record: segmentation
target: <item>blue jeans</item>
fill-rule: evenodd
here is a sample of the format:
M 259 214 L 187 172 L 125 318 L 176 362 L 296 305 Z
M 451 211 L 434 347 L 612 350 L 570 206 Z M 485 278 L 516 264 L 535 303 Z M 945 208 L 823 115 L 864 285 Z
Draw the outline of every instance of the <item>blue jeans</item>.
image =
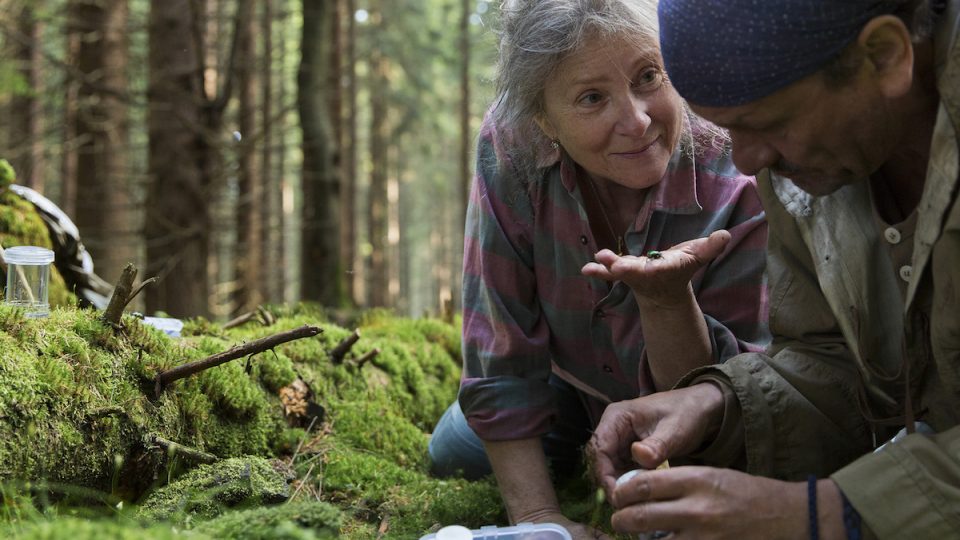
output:
M 443 414 L 432 435 L 429 444 L 429 452 L 432 463 L 431 472 L 436 476 L 445 477 L 458 475 L 468 479 L 477 479 L 492 472 L 482 441 L 469 426 L 458 402 L 454 401 Z M 556 473 L 572 472 L 582 461 L 582 448 L 592 434 L 592 426 L 578 391 L 563 380 L 551 375 L 549 382 L 556 391 L 559 410 L 557 421 L 552 430 L 541 438 L 545 455 Z

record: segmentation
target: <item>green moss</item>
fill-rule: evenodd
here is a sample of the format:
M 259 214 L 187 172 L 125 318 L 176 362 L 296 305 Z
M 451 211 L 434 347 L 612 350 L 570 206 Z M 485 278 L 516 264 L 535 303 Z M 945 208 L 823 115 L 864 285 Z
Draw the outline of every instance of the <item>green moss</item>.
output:
M 474 482 L 434 479 L 427 474 L 427 435 L 456 394 L 460 374 L 458 328 L 434 319 L 412 321 L 377 311 L 359 319 L 361 338 L 342 363 L 333 364 L 328 352 L 353 330 L 318 318 L 324 311 L 310 305 L 271 309 L 277 321 L 270 326 L 252 323 L 224 331 L 219 325 L 198 319 L 190 323 L 196 334 L 175 340 L 131 317 L 124 317 L 124 330 L 117 331 L 98 321 L 98 313 L 70 308 L 53 310 L 46 320 L 32 320 L 0 305 L 0 479 L 46 480 L 100 490 L 105 495 L 145 501 L 139 519 L 171 519 L 183 534 L 199 537 L 308 537 L 322 533 L 305 523 L 324 523 L 335 528 L 333 517 L 297 508 L 320 501 L 339 508 L 339 536 L 348 539 L 377 539 L 385 526 L 388 538 L 417 538 L 441 525 L 460 523 L 473 528 L 507 523 L 493 478 Z M 305 325 L 320 325 L 322 333 L 176 381 L 155 397 L 153 379 L 162 370 L 227 350 L 237 344 Z M 246 479 L 270 475 L 252 455 L 292 460 L 299 479 L 297 503 L 255 509 L 266 502 Z M 276 392 L 300 376 L 327 412 L 326 420 L 309 428 L 290 428 Z M 224 458 L 223 463 L 251 463 L 249 476 L 221 474 L 222 483 L 203 483 L 212 469 L 169 455 L 151 442 L 151 433 Z M 609 516 L 596 504 L 592 489 L 583 484 L 561 489 L 561 503 L 572 518 L 600 523 Z M 171 528 L 142 527 L 122 519 L 95 522 L 145 537 L 167 534 Z M 6 521 L 46 531 L 72 519 L 24 518 L 11 510 Z M 358 357 L 376 348 L 381 353 L 361 366 Z M 72 501 L 62 497 L 55 503 L 65 517 Z M 305 514 L 304 521 L 277 517 L 288 511 Z
M 284 502 L 289 495 L 288 477 L 280 472 L 282 468 L 264 459 L 255 457 L 227 459 L 217 463 L 199 466 L 172 483 L 153 492 L 144 502 L 140 509 L 140 517 L 149 520 L 164 520 L 183 523 L 189 515 L 207 519 L 220 514 L 226 509 Z
M 34 522 L 11 524 L 0 528 L 0 536 L 7 538 L 16 538 L 23 540 L 99 540 L 107 538 L 114 540 L 167 540 L 188 538 L 200 540 L 213 537 L 206 536 L 199 533 L 184 532 L 167 525 L 142 525 L 132 522 L 109 519 L 90 520 L 73 517 L 64 517 L 53 520 L 43 520 Z
M 5 159 L 0 159 L 0 189 L 6 188 L 6 187 L 15 182 L 16 178 L 15 172 L 11 164 Z
M 333 505 L 312 501 L 308 501 L 240 511 L 228 512 L 212 520 L 198 525 L 196 531 L 214 538 L 249 539 L 273 539 L 306 540 L 338 538 L 343 517 L 341 511 Z

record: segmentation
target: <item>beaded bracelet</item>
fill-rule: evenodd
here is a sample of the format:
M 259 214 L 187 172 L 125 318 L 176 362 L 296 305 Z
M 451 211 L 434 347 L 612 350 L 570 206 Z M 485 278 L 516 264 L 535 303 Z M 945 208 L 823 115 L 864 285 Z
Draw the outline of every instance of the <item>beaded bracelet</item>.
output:
M 846 535 L 847 540 L 861 540 L 861 516 L 849 501 L 847 497 L 841 492 L 841 494 L 843 505 L 843 518 Z
M 809 524 L 810 540 L 819 540 L 818 518 L 817 503 L 817 479 L 815 475 L 810 475 L 808 478 L 808 502 Z

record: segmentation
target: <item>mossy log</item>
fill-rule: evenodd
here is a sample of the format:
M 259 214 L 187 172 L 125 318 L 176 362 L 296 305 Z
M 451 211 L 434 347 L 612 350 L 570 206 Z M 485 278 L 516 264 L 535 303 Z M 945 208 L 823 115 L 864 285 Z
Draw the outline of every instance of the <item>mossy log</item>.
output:
M 239 525 L 256 522 L 277 528 L 283 512 L 324 504 L 337 511 L 326 512 L 342 539 L 377 539 L 381 525 L 387 523 L 384 538 L 415 538 L 444 524 L 459 523 L 472 527 L 504 523 L 506 518 L 492 478 L 477 482 L 435 479 L 428 474 L 427 435 L 456 394 L 460 374 L 458 328 L 437 319 L 409 320 L 371 311 L 349 326 L 362 328 L 363 336 L 350 351 L 351 360 L 335 365 L 328 354 L 354 331 L 326 321 L 324 311 L 308 306 L 270 308 L 275 320 L 273 326 L 248 325 L 228 330 L 203 319 L 186 321 L 182 339 L 171 338 L 130 316 L 124 316 L 121 331 L 101 321 L 96 312 L 69 308 L 53 309 L 48 319 L 26 319 L 18 310 L 0 305 L 0 479 L 14 494 L 29 481 L 25 496 L 47 510 L 47 514 L 7 513 L 8 530 L 58 537 L 48 526 L 50 508 L 77 507 L 73 486 L 101 495 L 80 497 L 90 512 L 116 526 L 116 505 L 138 509 L 119 512 L 132 537 L 165 538 L 171 527 L 204 537 L 231 529 L 230 537 L 248 537 Z M 158 437 L 218 458 L 209 468 L 239 459 L 282 459 L 294 472 L 295 502 L 270 507 L 271 499 L 201 511 L 157 515 L 138 511 L 170 482 L 198 466 L 197 461 L 150 443 Z M 289 342 L 262 353 L 252 362 L 233 361 L 182 379 L 155 398 L 153 384 L 158 372 L 226 350 L 235 345 L 305 325 L 319 325 L 323 331 L 318 336 Z M 295 381 L 308 386 L 313 398 L 328 414 L 308 428 L 292 427 L 280 399 L 280 391 Z M 321 519 L 308 511 L 303 523 Z M 43 487 L 45 503 L 38 502 L 38 485 Z M 70 517 L 63 525 L 76 526 Z

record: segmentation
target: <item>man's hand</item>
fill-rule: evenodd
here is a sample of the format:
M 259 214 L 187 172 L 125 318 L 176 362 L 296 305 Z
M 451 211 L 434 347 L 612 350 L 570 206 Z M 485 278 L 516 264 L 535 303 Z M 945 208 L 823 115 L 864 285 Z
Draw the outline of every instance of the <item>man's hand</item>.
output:
M 611 540 L 609 536 L 602 532 L 590 526 L 575 522 L 558 513 L 546 513 L 521 518 L 517 522 L 548 523 L 552 523 L 563 526 L 570 534 L 573 540 Z
M 612 525 L 618 532 L 669 531 L 673 533 L 669 538 L 679 540 L 761 539 L 767 540 L 808 538 L 809 522 L 807 484 L 787 482 L 749 475 L 738 471 L 705 467 L 678 467 L 669 469 L 641 472 L 615 489 L 612 500 L 618 510 L 611 518 Z M 839 492 L 833 482 L 827 479 L 818 481 L 818 519 L 822 538 L 843 538 Z
M 719 388 L 709 382 L 682 389 L 656 393 L 632 400 L 615 403 L 607 407 L 587 447 L 596 479 L 608 497 L 612 497 L 616 480 L 620 475 L 639 466 L 646 469 L 654 469 L 668 458 L 692 452 L 715 435 L 722 421 L 723 407 L 723 394 Z
M 686 241 L 662 252 L 652 253 L 638 257 L 630 255 L 619 256 L 609 250 L 602 250 L 595 255 L 596 262 L 586 264 L 581 271 L 585 275 L 610 281 L 622 280 L 630 287 L 641 306 L 649 305 L 661 308 L 668 308 L 685 300 L 689 294 L 689 283 L 696 271 L 720 255 L 730 240 L 730 233 L 724 230 L 714 231 L 709 237 Z

